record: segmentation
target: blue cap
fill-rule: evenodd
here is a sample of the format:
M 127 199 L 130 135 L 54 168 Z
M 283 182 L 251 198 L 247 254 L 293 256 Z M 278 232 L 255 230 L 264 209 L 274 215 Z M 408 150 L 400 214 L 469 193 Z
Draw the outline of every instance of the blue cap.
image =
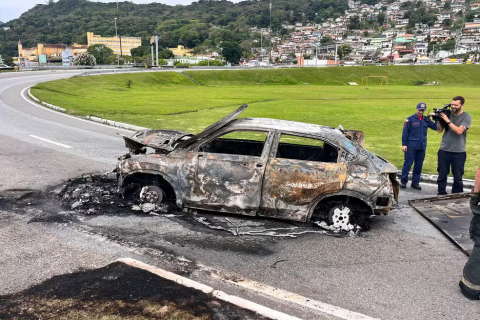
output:
M 425 103 L 421 102 L 423 103 L 418 103 L 416 108 L 418 109 L 416 110 L 426 110 L 426 103 Z

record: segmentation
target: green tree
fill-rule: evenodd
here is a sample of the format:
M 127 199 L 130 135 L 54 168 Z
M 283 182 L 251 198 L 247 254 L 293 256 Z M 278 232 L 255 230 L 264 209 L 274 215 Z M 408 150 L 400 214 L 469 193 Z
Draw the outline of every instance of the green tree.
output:
M 355 17 L 350 18 L 350 21 L 348 25 L 348 29 L 351 30 L 357 30 L 362 28 L 362 25 L 358 16 L 353 16 Z
M 330 35 L 327 35 L 323 37 L 322 38 L 320 41 L 321 44 L 326 44 L 333 43 L 334 41 Z
M 94 44 L 96 45 L 92 45 L 87 48 L 87 53 L 90 54 L 95 57 L 96 63 L 101 65 L 103 64 L 107 64 L 113 54 L 113 50 L 109 48 L 102 44 Z
M 241 57 L 242 57 L 242 52 L 240 47 L 238 43 L 230 41 L 226 41 L 221 44 L 222 51 L 222 55 L 227 62 L 233 63 L 237 63 L 239 62 Z
M 377 21 L 380 26 L 382 26 L 386 20 L 386 14 L 384 12 L 380 12 L 377 16 Z
M 351 46 L 347 44 L 343 44 L 337 48 L 337 53 L 339 57 L 341 60 L 349 56 L 349 54 L 353 51 Z
M 142 57 L 147 56 L 151 54 L 151 50 L 150 45 L 145 45 L 147 46 L 142 45 L 142 46 L 135 48 L 133 48 L 130 50 L 132 57 Z
M 165 50 L 159 51 L 159 57 L 163 59 L 173 59 L 174 57 L 174 55 L 172 51 L 168 49 L 163 49 Z

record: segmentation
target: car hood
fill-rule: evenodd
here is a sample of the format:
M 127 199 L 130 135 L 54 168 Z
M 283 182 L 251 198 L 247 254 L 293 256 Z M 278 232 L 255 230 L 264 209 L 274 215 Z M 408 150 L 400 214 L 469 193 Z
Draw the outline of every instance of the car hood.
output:
M 125 141 L 125 146 L 130 149 L 131 152 L 136 153 L 141 153 L 145 147 L 149 147 L 156 150 L 160 150 L 169 152 L 175 149 L 176 146 L 179 142 L 187 140 L 194 136 L 192 133 L 187 132 L 179 130 L 141 130 L 134 133 L 131 137 L 123 136 L 123 138 Z
M 206 128 L 205 130 L 189 139 L 188 141 L 183 141 L 179 143 L 174 147 L 178 148 L 182 148 L 193 143 L 202 139 L 208 136 L 213 132 L 225 126 L 241 114 L 248 106 L 248 104 L 244 104 L 234 111 L 228 115 Z

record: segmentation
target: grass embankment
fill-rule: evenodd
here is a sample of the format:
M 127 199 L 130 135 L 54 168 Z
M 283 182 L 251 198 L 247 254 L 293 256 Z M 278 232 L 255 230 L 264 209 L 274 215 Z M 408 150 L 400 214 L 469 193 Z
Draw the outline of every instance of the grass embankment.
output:
M 466 110 L 474 118 L 468 134 L 465 177 L 473 178 L 480 161 L 480 137 L 478 121 L 480 117 L 480 93 L 476 87 L 480 82 L 480 66 L 393 66 L 388 67 L 359 67 L 304 69 L 213 71 L 187 71 L 203 86 L 196 86 L 185 76 L 172 72 L 112 75 L 89 77 L 79 77 L 40 84 L 32 88 L 32 93 L 42 100 L 68 109 L 70 113 L 81 115 L 91 115 L 153 128 L 180 129 L 196 133 L 244 103 L 251 105 L 240 117 L 265 117 L 313 123 L 336 127 L 340 124 L 345 128 L 362 130 L 365 134 L 365 147 L 391 161 L 400 168 L 403 163 L 403 154 L 401 150 L 401 134 L 405 118 L 415 112 L 417 102 L 426 102 L 430 112 L 435 107 L 441 107 L 455 95 L 466 96 Z M 424 172 L 436 173 L 436 156 L 442 136 L 429 130 L 429 145 L 424 166 Z M 389 89 L 372 85 L 368 91 L 359 86 L 344 86 L 346 82 L 355 81 L 360 82 L 363 75 L 382 75 L 389 74 Z M 440 86 L 391 85 L 392 83 L 409 84 L 413 74 L 425 81 L 440 81 Z M 124 82 L 128 79 L 133 81 L 132 87 L 127 89 Z M 285 85 L 294 79 L 303 83 Z M 277 85 L 257 85 L 261 83 Z

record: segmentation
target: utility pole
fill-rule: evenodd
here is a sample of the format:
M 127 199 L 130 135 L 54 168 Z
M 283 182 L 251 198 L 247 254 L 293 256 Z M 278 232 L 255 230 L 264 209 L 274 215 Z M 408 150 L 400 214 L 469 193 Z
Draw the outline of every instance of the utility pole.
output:
M 155 35 L 155 39 L 156 53 L 156 65 L 159 66 L 159 60 L 158 45 L 158 35 Z
M 338 43 L 335 43 L 335 66 L 337 66 L 337 57 Z
M 263 32 L 261 29 L 261 62 L 263 62 Z
M 115 26 L 115 30 L 116 34 L 115 37 L 118 38 L 117 27 L 117 22 L 116 24 L 117 20 L 117 17 L 114 17 Z M 117 65 L 119 65 L 119 56 L 117 53 Z
M 152 61 L 151 65 L 154 66 L 154 52 L 153 45 L 152 43 L 150 44 L 151 48 L 151 63 Z
M 269 65 L 272 61 L 272 46 L 273 48 L 272 41 L 272 35 L 273 35 L 272 31 L 271 16 L 272 7 L 272 3 L 271 0 L 269 5 L 270 15 L 270 50 Z

